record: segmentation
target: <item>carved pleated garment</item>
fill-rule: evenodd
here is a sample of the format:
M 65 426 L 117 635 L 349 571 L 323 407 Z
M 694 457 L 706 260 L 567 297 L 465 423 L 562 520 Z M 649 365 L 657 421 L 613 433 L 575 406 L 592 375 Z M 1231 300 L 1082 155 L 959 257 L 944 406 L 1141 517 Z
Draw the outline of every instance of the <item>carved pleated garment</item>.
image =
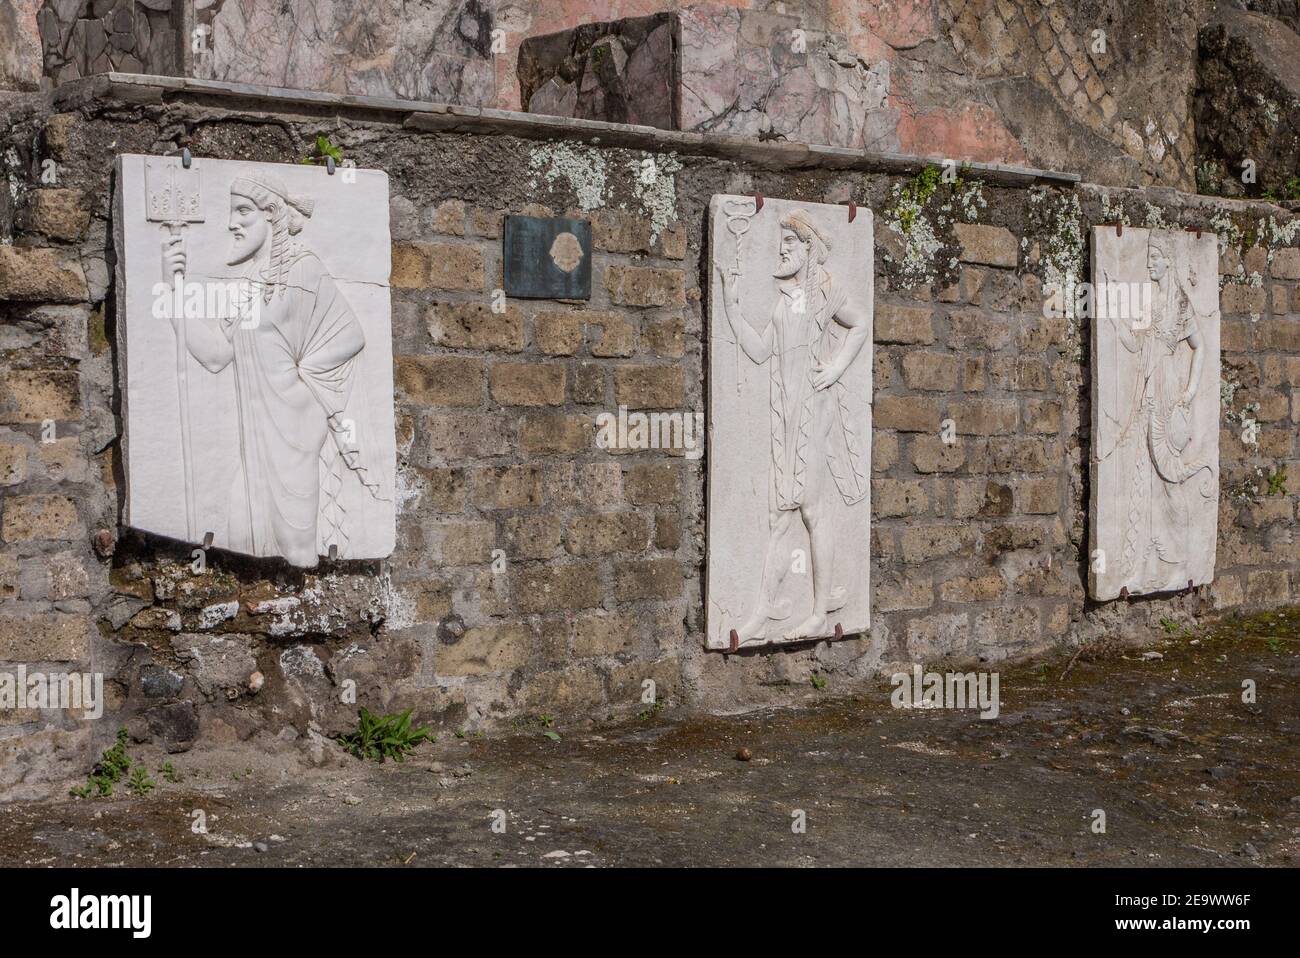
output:
M 1207 466 L 1190 458 L 1190 447 L 1179 447 L 1171 442 L 1172 417 L 1184 414 L 1177 408 L 1187 383 L 1188 364 L 1179 358 L 1179 345 L 1195 331 L 1190 302 L 1181 289 L 1160 290 L 1153 304 L 1154 313 L 1150 327 L 1138 333 L 1139 375 L 1134 383 L 1130 408 L 1135 409 L 1134 429 L 1129 430 L 1121 447 L 1129 497 L 1122 560 L 1126 578 L 1145 590 L 1173 589 L 1185 585 L 1185 566 L 1189 559 L 1187 539 L 1191 523 L 1192 491 L 1185 483 L 1191 475 Z
M 771 437 L 775 507 L 781 510 L 793 510 L 820 496 L 826 473 L 832 478 L 846 504 L 855 504 L 868 493 L 869 469 L 863 454 L 864 430 L 846 399 L 846 387 L 842 379 L 820 392 L 813 388 L 813 360 L 826 361 L 834 356 L 838 343 L 834 315 L 844 306 L 847 296 L 826 271 L 819 268 L 817 284 L 809 284 L 811 292 L 791 281 L 778 284 L 780 294 L 772 318 L 775 339 L 770 400 Z
M 322 454 L 329 461 L 347 457 L 360 462 L 355 434 L 349 446 L 343 416 L 353 386 L 355 358 L 365 345 L 361 326 L 332 278 L 313 254 L 299 249 L 293 255 L 284 282 L 262 306 L 259 323 L 253 328 L 230 324 L 239 409 L 241 467 L 231 489 L 230 535 L 233 548 L 258 554 L 281 554 L 296 564 L 312 564 L 321 550 L 318 523 L 323 503 L 328 514 L 332 491 L 322 479 Z M 332 449 L 325 442 L 333 435 Z

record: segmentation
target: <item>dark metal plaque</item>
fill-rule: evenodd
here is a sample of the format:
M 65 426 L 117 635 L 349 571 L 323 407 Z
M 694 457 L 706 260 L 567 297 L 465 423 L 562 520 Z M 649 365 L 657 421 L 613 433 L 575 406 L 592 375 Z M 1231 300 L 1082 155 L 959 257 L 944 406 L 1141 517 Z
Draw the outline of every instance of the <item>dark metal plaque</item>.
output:
M 504 239 L 504 281 L 506 294 L 511 297 L 541 299 L 589 299 L 591 292 L 591 224 L 586 220 L 509 215 L 505 218 Z

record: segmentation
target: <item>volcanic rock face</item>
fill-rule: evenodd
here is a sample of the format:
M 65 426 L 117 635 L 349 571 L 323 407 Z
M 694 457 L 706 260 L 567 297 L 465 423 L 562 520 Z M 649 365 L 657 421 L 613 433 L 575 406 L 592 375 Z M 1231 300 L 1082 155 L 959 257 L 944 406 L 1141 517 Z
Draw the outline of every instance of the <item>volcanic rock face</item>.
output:
M 677 13 L 597 23 L 523 41 L 519 59 L 521 98 L 530 112 L 631 123 L 702 132 L 723 132 L 857 148 L 896 149 L 897 111 L 888 109 L 889 63 L 869 64 L 856 55 L 844 36 L 802 29 L 800 17 L 703 4 Z
M 1200 31 L 1200 63 L 1196 104 L 1197 137 L 1201 155 L 1201 191 L 1257 195 L 1267 191 L 1284 198 L 1291 195 L 1286 184 L 1300 174 L 1300 36 L 1282 19 L 1221 6 L 1215 13 L 1214 20 Z M 1255 176 L 1242 176 L 1251 165 Z
M 890 91 L 890 65 L 886 59 L 870 64 L 857 55 L 842 35 L 802 29 L 799 17 L 705 5 L 681 11 L 681 95 L 682 129 L 755 135 L 859 149 L 896 150 L 899 113 L 885 105 Z
M 111 70 L 536 112 L 554 115 L 1078 172 L 1089 182 L 1292 198 L 1300 159 L 1295 106 L 1300 0 L 825 0 L 660 1 L 654 14 L 595 23 L 609 7 L 580 0 L 291 0 L 263 4 L 230 0 L 8 0 L 0 12 L 0 91 L 29 92 Z M 1245 159 L 1255 161 L 1255 183 L 1240 180 Z
M 642 108 L 642 97 L 664 102 L 663 86 L 625 81 L 620 70 L 632 68 L 640 49 L 634 38 L 647 32 L 639 20 L 594 24 L 524 41 L 519 62 L 521 102 L 530 111 L 608 120 L 638 119 L 659 126 L 865 149 L 1072 170 L 1097 183 L 1191 187 L 1195 150 L 1189 93 L 1195 85 L 1195 52 L 1201 0 L 1166 0 L 1142 6 L 1109 0 L 1045 3 L 1033 0 L 834 0 L 825 4 L 785 4 L 781 13 L 713 3 L 686 5 L 666 16 L 676 24 L 675 124 L 666 122 L 666 111 Z M 616 82 L 601 81 L 603 68 Z
M 1300 0 L 1241 0 L 1235 5 L 1249 11 L 1264 14 L 1281 21 L 1294 31 L 1300 32 Z
M 0 89 L 50 88 L 87 75 L 111 72 L 175 75 L 341 93 L 491 105 L 496 91 L 492 52 L 494 13 L 479 0 L 426 0 L 417 7 L 393 0 L 288 0 L 281 4 L 234 3 L 223 0 L 25 0 L 0 6 L 0 35 L 18 39 L 0 51 Z
M 32 91 L 39 87 L 42 68 L 42 57 L 41 44 L 36 18 L 35 4 L 29 1 L 25 3 L 10 3 L 0 4 L 0 37 L 4 37 L 4 42 L 0 44 L 0 96 L 5 91 Z
M 530 112 L 677 129 L 676 70 L 676 18 L 668 13 L 597 23 L 525 40 L 520 49 L 518 69 L 522 100 Z
M 274 5 L 217 1 L 196 10 L 196 30 L 206 28 L 206 52 L 196 53 L 188 72 L 196 77 L 339 93 L 440 101 L 473 106 L 492 105 L 496 88 L 492 52 L 494 19 L 492 11 L 478 0 L 428 0 L 416 6 L 395 0 L 288 0 Z

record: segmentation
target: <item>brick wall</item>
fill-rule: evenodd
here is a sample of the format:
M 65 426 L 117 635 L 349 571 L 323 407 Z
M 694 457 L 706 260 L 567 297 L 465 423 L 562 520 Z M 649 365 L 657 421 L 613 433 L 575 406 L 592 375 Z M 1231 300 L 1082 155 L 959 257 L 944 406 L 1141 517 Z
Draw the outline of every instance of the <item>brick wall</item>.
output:
M 7 115 L 0 255 L 0 671 L 18 663 L 104 672 L 109 705 L 104 722 L 86 723 L 58 713 L 0 713 L 0 791 L 30 796 L 78 773 L 119 724 L 172 749 L 242 740 L 323 760 L 322 739 L 354 721 L 355 705 L 339 699 L 351 679 L 360 705 L 384 711 L 408 707 L 444 732 L 546 714 L 568 721 L 637 713 L 647 678 L 667 704 L 728 710 L 804 699 L 814 669 L 843 693 L 897 663 L 946 657 L 990 660 L 1246 607 L 1278 606 L 1300 591 L 1300 556 L 1293 532 L 1300 477 L 1295 425 L 1300 419 L 1300 236 L 1279 208 L 1175 195 L 973 179 L 927 192 L 912 216 L 899 213 L 912 178 L 788 144 L 761 145 L 605 131 L 598 145 L 550 137 L 509 118 L 468 119 L 344 107 L 154 95 L 136 88 Z M 195 155 L 294 163 L 326 131 L 359 165 L 387 170 L 392 194 L 394 351 L 399 467 L 398 551 L 385 562 L 325 563 L 313 572 L 213 552 L 206 573 L 193 573 L 189 548 L 118 528 L 122 498 L 109 184 L 113 152 L 157 152 L 185 130 Z M 703 411 L 706 354 L 701 286 L 708 200 L 714 193 L 754 191 L 818 202 L 854 201 L 877 211 L 873 633 L 841 641 L 728 656 L 703 652 L 704 461 L 656 450 L 612 453 L 594 443 L 596 416 L 628 408 Z M 1218 575 L 1213 586 L 1187 594 L 1096 605 L 1085 598 L 1089 362 L 1086 321 L 1044 313 L 1045 284 L 1066 274 L 1086 278 L 1087 227 L 1119 218 L 1218 230 L 1223 241 L 1225 405 Z M 495 312 L 492 292 L 502 285 L 500 231 L 504 212 L 550 212 L 590 217 L 596 250 L 590 303 L 508 300 Z M 57 183 L 40 181 L 45 159 L 56 162 Z M 943 421 L 952 420 L 956 443 L 942 442 Z
M 1060 361 L 1068 345 L 1065 319 L 1045 320 L 1041 314 L 1042 294 L 1036 276 L 985 265 L 989 258 L 969 244 L 960 249 L 960 278 L 929 301 L 888 294 L 877 303 L 873 554 L 877 557 L 874 607 L 889 626 L 888 660 L 924 660 L 956 652 L 994 658 L 1042 647 L 1046 637 L 1067 631 L 1071 608 L 1084 605 L 1076 566 L 1078 544 L 1071 542 L 1069 439 L 1077 424 L 1078 367 Z M 1016 260 L 1017 238 L 1002 228 L 995 244 Z M 940 434 L 943 420 L 951 420 L 952 443 Z
M 1230 248 L 1221 259 L 1220 272 L 1237 280 L 1227 284 L 1221 293 L 1223 378 L 1233 395 L 1222 424 L 1220 448 L 1223 493 L 1220 501 L 1219 570 L 1212 590 L 1217 607 L 1229 608 L 1244 604 L 1260 607 L 1300 601 L 1300 540 L 1295 536 L 1296 497 L 1300 490 L 1300 426 L 1300 269 L 1300 249 L 1252 245 L 1243 252 Z M 1252 420 L 1258 425 L 1253 438 L 1248 427 Z
M 590 303 L 509 301 L 501 313 L 491 309 L 492 291 L 502 288 L 501 228 L 504 209 L 451 199 L 436 206 L 424 227 L 395 200 L 394 312 L 397 396 L 408 441 L 405 478 L 422 507 L 400 517 L 399 540 L 420 544 L 412 569 L 444 586 L 423 615 L 428 673 L 460 683 L 470 709 L 494 712 L 495 676 L 526 669 L 532 677 L 511 696 L 523 711 L 573 713 L 601 703 L 635 703 L 645 678 L 655 678 L 664 696 L 679 694 L 680 653 L 687 640 L 685 587 L 691 561 L 683 546 L 683 530 L 691 518 L 688 485 L 698 483 L 696 465 L 654 452 L 614 455 L 594 445 L 596 416 L 609 409 L 681 409 L 688 402 L 685 356 L 685 232 L 679 225 L 655 237 L 647 217 L 616 209 L 568 212 L 591 218 L 596 251 Z M 531 203 L 509 211 L 548 216 L 567 211 Z

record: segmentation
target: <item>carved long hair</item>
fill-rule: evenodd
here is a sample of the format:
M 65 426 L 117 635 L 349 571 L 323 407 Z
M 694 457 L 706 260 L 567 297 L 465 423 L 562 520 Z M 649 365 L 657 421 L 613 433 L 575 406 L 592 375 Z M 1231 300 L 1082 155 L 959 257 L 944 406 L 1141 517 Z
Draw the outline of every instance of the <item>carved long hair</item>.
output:
M 1167 264 L 1167 274 L 1172 278 L 1172 288 L 1174 292 L 1180 292 L 1187 297 L 1189 303 L 1193 303 L 1193 292 L 1198 280 L 1188 261 L 1187 273 L 1185 277 L 1179 266 L 1179 257 L 1175 255 L 1178 251 L 1177 244 L 1172 238 L 1168 240 L 1159 240 L 1152 238 L 1149 243 L 1149 249 L 1157 251 Z
M 824 264 L 829 255 L 831 244 L 825 233 L 817 227 L 809 214 L 802 209 L 796 208 L 787 213 L 780 221 L 780 226 L 795 233 L 808 248 L 808 261 L 806 265 L 802 293 L 803 308 L 814 311 L 809 331 L 809 348 L 813 347 L 822 330 L 826 318 L 821 316 L 814 297 L 820 287 L 824 270 Z
M 270 213 L 271 232 L 272 236 L 269 268 L 263 295 L 264 302 L 270 302 L 272 297 L 283 290 L 285 278 L 297 244 L 292 244 L 289 238 L 300 233 L 314 209 L 314 200 L 306 196 L 292 194 L 277 177 L 266 174 L 236 178 L 231 185 L 231 193 L 250 198 L 260 210 Z

